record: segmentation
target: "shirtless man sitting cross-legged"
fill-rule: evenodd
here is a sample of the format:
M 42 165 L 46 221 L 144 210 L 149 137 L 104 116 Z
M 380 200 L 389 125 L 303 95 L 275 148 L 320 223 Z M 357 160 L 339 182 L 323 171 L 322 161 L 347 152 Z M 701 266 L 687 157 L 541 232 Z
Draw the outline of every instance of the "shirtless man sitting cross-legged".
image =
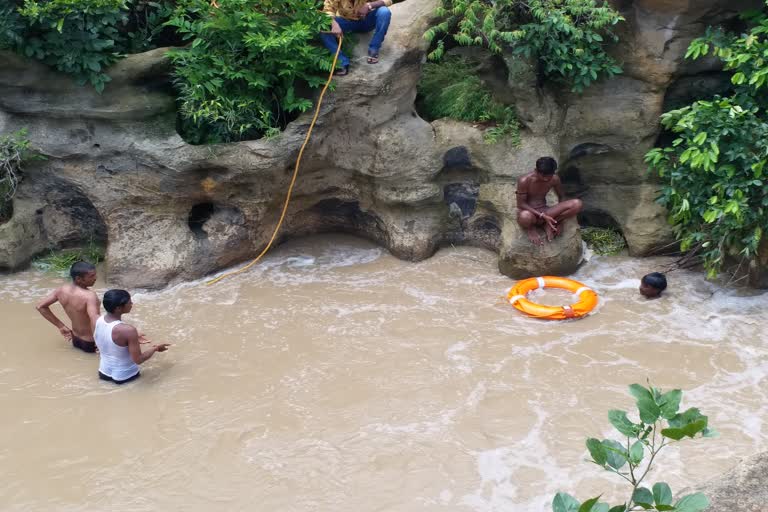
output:
M 547 241 L 552 241 L 560 232 L 562 222 L 569 218 L 575 217 L 582 209 L 582 201 L 578 199 L 564 200 L 564 195 L 560 179 L 555 173 L 558 164 L 552 157 L 541 157 L 536 162 L 536 169 L 532 172 L 519 178 L 517 184 L 517 192 L 518 222 L 526 231 L 531 242 L 537 245 L 544 244 L 537 231 L 537 226 L 543 226 L 545 230 Z M 560 202 L 552 206 L 547 206 L 546 195 L 553 188 Z
M 92 264 L 85 262 L 77 262 L 70 268 L 70 275 L 73 282 L 62 286 L 53 291 L 39 303 L 36 307 L 42 316 L 59 329 L 59 331 L 66 340 L 71 342 L 73 346 L 87 352 L 96 352 L 96 346 L 93 335 L 96 322 L 100 314 L 99 300 L 95 292 L 88 289 L 96 282 L 96 268 Z M 60 303 L 71 322 L 71 328 L 66 326 L 51 310 L 50 306 L 56 302 Z

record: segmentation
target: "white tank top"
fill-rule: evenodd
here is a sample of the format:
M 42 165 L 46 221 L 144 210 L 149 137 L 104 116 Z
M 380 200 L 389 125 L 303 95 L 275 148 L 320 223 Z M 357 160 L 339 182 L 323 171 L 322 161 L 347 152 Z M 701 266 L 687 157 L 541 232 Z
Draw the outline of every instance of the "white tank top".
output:
M 139 372 L 139 368 L 137 364 L 133 362 L 129 352 L 128 347 L 123 347 L 114 343 L 112 336 L 113 328 L 123 322 L 117 321 L 109 323 L 105 321 L 105 316 L 101 316 L 97 320 L 94 333 L 95 342 L 99 350 L 100 357 L 99 372 L 117 381 L 121 381 L 131 378 Z

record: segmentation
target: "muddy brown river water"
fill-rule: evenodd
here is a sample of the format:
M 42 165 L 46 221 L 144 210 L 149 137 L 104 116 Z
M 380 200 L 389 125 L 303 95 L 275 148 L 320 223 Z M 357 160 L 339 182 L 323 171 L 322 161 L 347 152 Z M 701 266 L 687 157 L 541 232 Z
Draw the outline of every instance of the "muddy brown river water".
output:
M 402 262 L 369 243 L 340 235 L 305 239 L 281 246 L 251 271 L 207 288 L 198 281 L 156 292 L 135 293 L 133 313 L 126 317 L 156 341 L 174 345 L 145 364 L 139 381 L 120 387 L 97 380 L 97 358 L 70 348 L 32 306 L 61 279 L 33 271 L 0 277 L 1 366 L 0 373 L 0 511 L 274 511 L 279 512 L 548 511 L 555 491 L 568 491 L 583 499 L 602 492 L 617 500 L 626 497 L 621 482 L 585 462 L 584 438 L 610 434 L 607 410 L 633 406 L 625 386 L 650 379 L 656 387 L 684 389 L 684 406 L 699 406 L 721 436 L 670 447 L 662 456 L 666 468 L 650 478 L 667 480 L 674 489 L 718 474 L 745 456 L 767 447 L 768 374 L 768 331 L 764 328 L 768 295 L 720 288 L 693 272 L 670 273 L 670 290 L 662 300 L 646 301 L 636 293 L 639 277 L 668 262 L 660 259 L 594 258 L 573 277 L 597 289 L 603 301 L 597 313 L 580 321 L 545 322 L 524 318 L 500 299 L 513 282 L 497 272 L 495 254 L 472 248 L 445 249 L 421 264 Z

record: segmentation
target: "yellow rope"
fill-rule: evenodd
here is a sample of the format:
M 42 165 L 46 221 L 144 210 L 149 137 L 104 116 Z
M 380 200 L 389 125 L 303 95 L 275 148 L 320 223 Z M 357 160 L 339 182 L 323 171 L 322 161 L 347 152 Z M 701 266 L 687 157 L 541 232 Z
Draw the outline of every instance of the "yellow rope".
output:
M 271 247 L 280 229 L 285 217 L 290 201 L 291 196 L 298 174 L 302 157 L 305 149 L 310 139 L 314 127 L 318 117 L 324 96 L 332 81 L 342 44 L 343 36 L 339 36 L 338 47 L 334 56 L 333 62 L 329 76 L 323 88 L 318 100 L 314 115 L 303 143 L 301 147 L 297 158 L 293 175 L 285 199 L 280 218 L 273 232 L 270 240 L 266 246 L 258 256 L 249 263 L 241 268 L 221 275 L 207 282 L 207 285 L 212 285 L 227 277 L 238 274 L 247 270 L 258 262 L 268 251 Z

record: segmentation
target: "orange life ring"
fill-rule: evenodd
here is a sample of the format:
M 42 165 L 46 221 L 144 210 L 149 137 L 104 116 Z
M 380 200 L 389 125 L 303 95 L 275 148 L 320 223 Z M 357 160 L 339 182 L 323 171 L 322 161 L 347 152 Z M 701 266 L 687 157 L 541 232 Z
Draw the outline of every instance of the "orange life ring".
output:
M 560 320 L 583 317 L 592 311 L 598 303 L 598 296 L 592 289 L 579 282 L 565 278 L 553 276 L 543 276 L 519 281 L 508 293 L 507 298 L 511 305 L 520 311 L 532 317 L 551 320 Z M 528 293 L 538 288 L 555 288 L 567 290 L 579 296 L 579 300 L 574 304 L 563 306 L 551 306 L 534 303 L 526 298 Z

